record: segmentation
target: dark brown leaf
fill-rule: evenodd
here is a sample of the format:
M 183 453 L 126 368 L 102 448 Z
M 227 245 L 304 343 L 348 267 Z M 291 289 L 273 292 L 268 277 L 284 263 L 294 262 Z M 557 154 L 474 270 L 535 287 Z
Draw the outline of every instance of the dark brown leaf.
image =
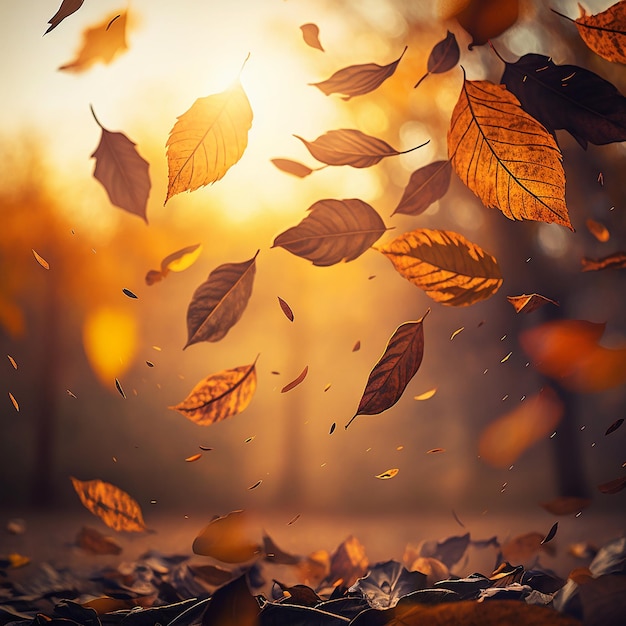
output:
M 126 396 L 121 384 L 117 377 L 116 379 L 115 377 L 115 385 L 118 391 L 123 398 L 126 399 Z
M 598 259 L 594 259 L 586 257 L 583 257 L 582 262 L 582 272 L 603 270 L 610 269 L 622 269 L 626 268 L 626 252 L 620 252 L 619 251 Z
M 294 315 L 292 310 L 286 301 L 285 301 L 280 297 L 278 297 L 279 304 L 281 308 L 281 309 L 289 321 L 293 322 L 294 320 Z
M 282 247 L 295 255 L 309 260 L 318 266 L 328 266 L 344 261 L 354 260 L 375 243 L 386 230 L 384 223 L 376 211 L 368 204 L 359 199 L 348 199 L 344 200 L 326 199 L 315 203 L 308 209 L 309 213 L 297 226 L 288 229 L 276 237 L 271 247 Z
M 258 615 L 260 611 L 259 604 L 250 591 L 246 572 L 240 576 L 217 589 L 213 594 L 207 608 L 202 617 L 202 626 L 257 626 L 259 622 Z
M 521 313 L 522 312 L 527 314 L 536 310 L 545 304 L 550 303 L 556 306 L 560 305 L 555 301 L 538 294 L 523 294 L 519 296 L 507 296 L 507 300 L 511 303 L 517 313 Z
M 260 486 L 261 485 L 263 481 L 262 480 L 258 480 L 258 481 L 249 487 L 248 486 L 248 490 L 253 490 Z
M 83 526 L 76 538 L 76 545 L 82 549 L 93 554 L 97 554 L 101 555 L 106 554 L 119 555 L 122 551 L 122 547 L 112 538 L 104 535 L 96 529 L 91 527 Z
M 361 342 L 357 340 L 352 349 L 352 352 L 356 352 L 356 351 L 360 350 L 361 346 Z
M 63 0 L 59 8 L 53 17 L 49 20 L 48 24 L 51 24 L 44 34 L 45 35 L 55 28 L 66 18 L 77 11 L 83 4 L 84 0 Z
M 319 28 L 316 24 L 310 23 L 300 25 L 300 29 L 302 32 L 303 39 L 306 44 L 311 47 L 319 50 L 324 51 L 319 39 Z
M 558 522 L 555 522 L 541 542 L 541 545 L 545 544 L 549 542 L 555 537 L 558 527 Z
M 259 251 L 248 261 L 240 263 L 228 263 L 219 266 L 209 274 L 207 280 L 198 287 L 194 293 L 187 311 L 187 319 L 188 339 L 184 348 L 201 341 L 217 342 L 223 338 L 231 328 L 242 316 L 252 292 L 256 268 L 255 261 Z
M 575 514 L 587 508 L 591 503 L 591 499 L 585 498 L 562 496 L 563 497 L 558 497 L 548 502 L 541 503 L 542 508 L 551 513 L 558 516 Z
M 602 484 L 598 485 L 598 490 L 605 494 L 615 494 L 620 492 L 626 488 L 626 476 L 625 476 L 607 482 Z
M 624 422 L 624 418 L 620 418 L 611 424 L 608 428 L 605 433 L 605 436 L 611 434 L 621 427 Z
M 285 393 L 291 390 L 297 386 L 304 381 L 308 372 L 308 365 L 303 370 L 298 376 L 298 377 L 286 385 L 281 389 L 281 393 Z
M 286 600 L 289 605 L 314 607 L 322 601 L 320 597 L 309 587 L 305 585 L 301 585 L 288 586 L 275 579 L 273 582 L 285 593 Z
M 126 296 L 132 299 L 137 299 L 138 297 L 136 294 L 129 289 L 125 288 L 123 288 L 122 291 Z
M 294 136 L 301 140 L 314 158 L 328 165 L 336 166 L 347 165 L 357 168 L 365 168 L 376 164 L 385 157 L 394 156 L 410 152 L 426 145 L 428 141 L 406 151 L 398 151 L 384 141 L 355 129 L 341 129 L 329 131 L 312 142 L 307 141 L 298 135 Z
M 101 129 L 101 138 L 98 146 L 90 157 L 97 159 L 93 175 L 104 187 L 112 204 L 147 221 L 146 213 L 148 198 L 151 186 L 148 162 L 139 155 L 133 142 L 122 133 L 109 131 L 102 126 L 96 116 L 92 106 L 91 112 L 96 122 Z
M 420 320 L 413 322 L 406 322 L 398 327 L 390 339 L 382 356 L 372 370 L 370 374 L 356 413 L 346 425 L 346 429 L 358 415 L 369 415 L 381 413 L 391 407 L 398 401 L 406 387 L 419 368 L 423 357 L 424 341 L 423 321 L 430 311 L 430 308 Z
M 332 435 L 335 430 L 336 426 L 336 424 L 334 421 L 331 426 L 329 431 L 329 435 Z
M 443 73 L 451 69 L 458 63 L 460 56 L 460 50 L 455 35 L 448 30 L 446 37 L 434 46 L 429 56 L 427 64 L 427 73 L 415 84 L 414 88 L 417 88 L 422 81 L 430 74 Z
M 310 175 L 314 170 L 299 162 L 288 159 L 280 158 L 275 158 L 270 161 L 280 170 L 293 175 L 299 178 L 304 178 Z
M 416 216 L 422 214 L 431 204 L 444 196 L 449 188 L 452 170 L 449 159 L 445 161 L 437 161 L 421 168 L 412 173 L 407 186 L 398 205 L 392 215 L 397 213 Z

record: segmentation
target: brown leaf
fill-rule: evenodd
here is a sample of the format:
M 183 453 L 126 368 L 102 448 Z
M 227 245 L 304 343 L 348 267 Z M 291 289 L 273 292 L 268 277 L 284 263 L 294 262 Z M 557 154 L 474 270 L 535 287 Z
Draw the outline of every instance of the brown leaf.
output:
M 257 251 L 253 257 L 247 261 L 240 263 L 228 263 L 219 266 L 210 273 L 206 281 L 197 288 L 188 307 L 187 314 L 187 321 L 188 339 L 184 348 L 201 341 L 217 342 L 223 338 L 233 325 L 237 323 L 242 316 L 252 292 L 256 268 L 255 261 L 259 251 Z
M 212 557 L 225 563 L 240 563 L 251 560 L 261 554 L 261 546 L 248 540 L 246 532 L 247 520 L 247 514 L 241 509 L 230 513 L 225 516 L 214 519 L 200 532 L 193 542 L 192 549 L 195 554 Z
M 330 570 L 327 579 L 331 587 L 340 584 L 349 588 L 359 578 L 364 576 L 367 572 L 369 563 L 366 555 L 364 546 L 353 536 L 351 535 L 341 543 L 331 557 L 330 562 Z
M 197 99 L 188 111 L 180 116 L 170 132 L 167 142 L 167 152 L 169 175 L 169 181 L 165 204 L 173 196 L 185 191 L 192 191 L 221 179 L 232 166 L 240 160 L 247 146 L 248 140 L 248 132 L 252 125 L 253 113 L 248 99 L 238 79 L 232 87 L 222 92 Z
M 201 626 L 258 626 L 260 608 L 257 601 L 250 591 L 246 572 L 218 589 L 211 595 L 211 600 L 202 616 Z
M 303 585 L 288 586 L 275 579 L 272 581 L 285 593 L 284 597 L 289 605 L 314 607 L 322 601 L 322 600 L 309 586 Z
M 91 527 L 83 526 L 76 538 L 76 542 L 77 546 L 84 550 L 93 554 L 106 554 L 119 555 L 122 551 L 122 547 L 112 538 L 104 535 L 96 529 Z
M 12 356 L 8 355 L 7 356 L 13 368 L 16 370 L 18 369 L 18 365 L 14 358 Z
M 368 204 L 359 199 L 348 199 L 344 200 L 326 199 L 315 203 L 308 209 L 309 213 L 297 226 L 289 228 L 275 238 L 272 247 L 283 247 L 294 255 L 310 260 L 315 266 L 328 266 L 344 261 L 351 261 L 357 258 L 378 240 L 386 228 L 378 213 Z
M 598 241 L 603 242 L 607 242 L 610 238 L 610 234 L 608 230 L 605 225 L 600 222 L 596 221 L 592 219 L 587 219 L 585 223 L 588 230 Z
M 558 516 L 569 515 L 577 513 L 587 508 L 591 504 L 591 500 L 586 498 L 573 497 L 569 496 L 561 496 L 547 502 L 541 503 L 542 508 L 551 513 Z
M 128 288 L 123 288 L 122 291 L 126 296 L 132 299 L 138 299 L 138 296 Z
M 533 220 L 560 224 L 572 229 L 565 201 L 565 175 L 561 161 L 562 155 L 552 135 L 538 122 L 522 109 L 517 98 L 502 86 L 486 81 L 464 81 L 458 101 L 453 112 L 448 137 L 448 149 L 453 168 L 462 180 L 481 200 L 486 207 L 498 209 L 511 220 Z
M 352 349 L 352 353 L 353 352 L 359 351 L 361 347 L 361 343 L 360 341 L 356 341 Z
M 522 453 L 537 442 L 551 434 L 563 416 L 564 408 L 557 394 L 549 387 L 545 387 L 542 391 L 528 398 L 511 411 L 491 422 L 482 432 L 479 443 L 479 454 L 482 460 L 495 467 L 508 467 L 518 459 Z
M 109 131 L 102 126 L 91 107 L 92 114 L 96 122 L 101 129 L 101 138 L 98 146 L 91 156 L 96 162 L 93 175 L 103 186 L 112 204 L 128 212 L 139 216 L 147 222 L 146 212 L 149 193 L 151 186 L 149 174 L 149 163 L 139 155 L 135 147 L 135 143 L 122 133 Z
M 281 309 L 289 321 L 293 322 L 294 320 L 294 315 L 292 310 L 286 301 L 279 297 L 278 298 L 279 304 L 281 308 Z
M 126 38 L 127 12 L 125 11 L 119 14 L 115 13 L 111 14 L 98 24 L 83 31 L 81 47 L 74 60 L 60 67 L 59 70 L 77 72 L 85 71 L 97 63 L 109 64 L 118 56 L 128 49 Z
M 300 29 L 302 32 L 303 39 L 306 44 L 311 47 L 319 50 L 324 51 L 319 39 L 319 29 L 317 25 L 312 23 L 308 23 L 300 26 Z
M 501 34 L 513 25 L 517 20 L 519 13 L 519 0 L 471 0 L 463 4 L 463 9 L 455 15 L 459 23 L 472 37 L 472 41 L 468 46 L 470 50 L 477 45 L 482 45 Z
M 17 401 L 11 392 L 8 392 L 8 395 L 16 411 L 19 412 L 19 405 Z
M 358 415 L 369 415 L 378 414 L 390 408 L 399 400 L 404 390 L 419 368 L 422 362 L 424 347 L 424 340 L 423 321 L 430 311 L 429 308 L 422 318 L 414 322 L 406 322 L 398 327 L 394 332 L 387 345 L 382 356 L 371 371 L 356 413 L 346 425 L 346 429 Z
M 527 314 L 533 312 L 545 304 L 550 303 L 559 307 L 559 303 L 541 295 L 535 293 L 533 294 L 523 294 L 519 296 L 507 296 L 507 300 L 511 303 L 517 314 L 522 312 Z
M 458 63 L 460 56 L 460 50 L 455 35 L 448 30 L 446 37 L 435 45 L 431 51 L 427 63 L 427 73 L 421 78 L 417 82 L 414 86 L 415 89 L 428 75 L 442 73 L 446 72 L 454 67 Z
M 450 575 L 449 568 L 443 563 L 435 558 L 429 557 L 418 556 L 409 563 L 406 563 L 405 559 L 406 567 L 409 571 L 416 571 L 420 572 L 426 576 L 426 588 L 433 588 L 438 581 L 449 579 Z M 405 558 L 407 553 L 405 550 Z
M 444 196 L 449 188 L 451 172 L 450 160 L 436 161 L 413 172 L 399 202 L 392 215 L 397 213 L 416 216 L 421 214 L 429 208 L 431 204 Z
M 48 262 L 42 257 L 33 249 L 32 250 L 35 259 L 44 269 L 49 270 L 50 266 Z
M 427 450 L 427 454 L 429 454 L 442 453 L 446 451 L 445 448 L 438 447 Z
M 248 406 L 255 392 L 257 384 L 255 362 L 253 364 L 225 370 L 209 376 L 199 382 L 182 402 L 169 408 L 177 411 L 192 421 L 200 425 L 206 426 L 223 420 L 240 413 Z
M 347 165 L 357 168 L 365 168 L 376 164 L 386 157 L 408 153 L 426 145 L 428 141 L 406 151 L 398 151 L 384 141 L 355 129 L 341 129 L 330 131 L 310 142 L 297 135 L 293 135 L 302 141 L 314 158 L 328 165 L 336 166 Z
M 619 251 L 598 259 L 583 257 L 582 262 L 582 272 L 591 271 L 596 271 L 610 269 L 622 269 L 626 268 L 626 252 Z
M 555 536 L 558 529 L 558 522 L 555 522 L 547 534 L 541 542 L 541 546 L 551 541 Z
M 303 382 L 307 375 L 308 371 L 308 366 L 305 366 L 302 372 L 292 381 L 286 385 L 281 389 L 281 393 L 285 393 L 291 390 Z
M 605 433 L 605 436 L 611 434 L 621 427 L 624 422 L 624 418 L 619 418 L 619 419 L 613 422 L 607 429 Z
M 597 54 L 608 61 L 626 64 L 626 3 L 622 0 L 614 4 L 604 11 L 595 15 L 587 15 L 585 9 L 579 4 L 581 15 L 575 22 L 579 34 L 587 46 Z
M 77 11 L 83 4 L 84 0 L 63 0 L 58 10 L 57 11 L 48 22 L 50 25 L 43 35 L 47 34 L 55 28 L 66 18 Z
M 311 83 L 311 85 L 318 87 L 324 94 L 329 95 L 334 93 L 343 94 L 342 99 L 348 100 L 356 96 L 368 93 L 376 89 L 387 79 L 393 75 L 407 48 L 405 48 L 399 58 L 388 65 L 383 66 L 373 63 L 354 65 L 339 70 L 326 80 L 318 83 Z
M 542 548 L 542 541 L 544 537 L 541 533 L 535 532 L 530 532 L 515 537 L 502 545 L 501 550 L 502 558 L 508 562 L 518 564 L 530 562 L 534 557 Z
M 621 477 L 602 484 L 598 485 L 598 490 L 605 494 L 615 494 L 620 492 L 626 488 L 626 477 Z
M 468 306 L 492 296 L 502 285 L 502 277 L 496 259 L 458 233 L 441 230 L 418 229 L 400 236 L 390 242 L 377 248 L 382 253 L 390 260 L 394 267 L 402 276 L 421 289 L 435 301 L 448 306 Z
M 112 484 L 99 480 L 80 481 L 74 477 L 70 477 L 74 488 L 84 506 L 93 514 L 99 517 L 109 527 L 117 531 L 142 532 L 146 530 L 140 506 L 131 496 Z
M 270 161 L 280 170 L 293 175 L 299 178 L 304 178 L 310 175 L 314 170 L 299 162 L 288 159 L 276 158 Z
M 200 453 L 196 453 L 192 455 L 186 458 L 185 457 L 185 462 L 191 463 L 192 462 L 198 461 L 202 456 L 202 454 Z

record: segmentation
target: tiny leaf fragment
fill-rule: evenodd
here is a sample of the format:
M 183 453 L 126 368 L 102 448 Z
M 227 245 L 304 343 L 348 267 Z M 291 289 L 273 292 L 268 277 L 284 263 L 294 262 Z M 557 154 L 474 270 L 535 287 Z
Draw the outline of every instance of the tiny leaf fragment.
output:
M 308 366 L 305 366 L 302 372 L 292 381 L 286 385 L 281 389 L 281 393 L 285 393 L 291 390 L 303 382 L 307 375 L 308 371 Z
M 307 23 L 300 26 L 304 42 L 309 46 L 313 48 L 317 49 L 323 52 L 324 50 L 320 42 L 319 37 L 319 28 L 316 24 L 312 23 Z
M 556 306 L 560 305 L 555 301 L 541 295 L 535 293 L 533 294 L 523 294 L 519 296 L 507 296 L 507 299 L 515 309 L 516 313 L 525 313 L 527 314 L 533 312 L 544 305 L 550 303 Z

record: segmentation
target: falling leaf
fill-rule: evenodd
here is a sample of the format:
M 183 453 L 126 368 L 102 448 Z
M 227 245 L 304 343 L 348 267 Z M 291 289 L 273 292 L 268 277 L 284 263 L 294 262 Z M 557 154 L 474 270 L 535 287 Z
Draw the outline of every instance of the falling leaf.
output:
M 247 578 L 248 574 L 244 573 L 214 591 L 207 607 L 202 616 L 201 626 L 258 626 L 260 622 L 258 616 L 260 610 L 258 602 L 251 592 Z
M 255 438 L 255 436 L 252 436 L 245 439 L 244 443 L 248 443 L 252 442 Z
M 334 421 L 331 426 L 329 431 L 329 435 L 332 435 L 335 430 L 336 426 L 336 424 Z
M 32 250 L 33 254 L 36 260 L 44 269 L 49 270 L 50 268 L 49 263 L 42 257 L 33 249 Z
M 545 544 L 549 542 L 555 537 L 558 527 L 558 522 L 555 522 L 547 534 L 541 542 L 541 545 Z
M 377 88 L 387 79 L 393 75 L 407 48 L 405 48 L 399 58 L 388 65 L 383 66 L 373 63 L 354 65 L 339 70 L 326 80 L 318 83 L 310 83 L 318 88 L 325 94 L 330 95 L 334 93 L 343 94 L 342 99 L 349 100 L 353 97 L 371 92 Z
M 18 369 L 18 365 L 14 358 L 12 356 L 8 355 L 7 356 L 7 357 L 9 360 L 14 369 L 16 370 Z
M 351 535 L 341 543 L 331 557 L 330 562 L 330 571 L 328 575 L 327 580 L 332 587 L 341 584 L 348 587 L 355 583 L 357 579 L 363 577 L 367 573 L 369 564 L 364 547 L 356 537 Z
M 202 457 L 202 454 L 201 453 L 197 453 L 195 454 L 190 456 L 186 458 L 185 457 L 185 462 L 192 463 L 190 462 L 194 462 L 198 460 Z
M 352 352 L 355 352 L 360 350 L 361 346 L 361 342 L 359 341 L 357 341 L 354 345 L 352 349 Z
M 583 498 L 567 496 L 562 496 L 547 502 L 541 503 L 542 508 L 554 515 L 561 516 L 577 513 L 585 509 L 591 504 L 591 500 L 587 498 Z
M 579 3 L 580 17 L 574 20 L 552 9 L 558 15 L 575 23 L 580 36 L 588 47 L 601 57 L 609 61 L 626 64 L 626 3 L 622 0 L 617 2 L 604 11 L 595 15 L 588 15 L 583 7 Z
M 453 509 L 452 512 L 453 517 L 458 524 L 462 527 L 465 528 L 465 526 L 457 514 Z
M 102 126 L 91 107 L 92 114 L 96 122 L 101 129 L 101 138 L 98 146 L 91 156 L 96 162 L 93 175 L 103 186 L 112 204 L 128 212 L 139 216 L 147 222 L 146 212 L 151 183 L 149 175 L 149 163 L 139 155 L 135 147 L 136 144 L 121 132 L 111 132 Z
M 86 71 L 96 63 L 110 64 L 114 59 L 128 49 L 126 37 L 127 13 L 125 10 L 122 14 L 112 13 L 101 22 L 83 31 L 81 46 L 74 60 L 60 67 L 60 70 L 76 72 Z
M 582 271 L 597 271 L 609 269 L 622 269 L 626 268 L 626 252 L 620 252 L 613 253 L 598 259 L 594 259 L 586 257 L 582 257 Z
M 615 494 L 622 491 L 626 488 L 626 477 L 621 477 L 599 485 L 598 486 L 598 490 L 605 494 Z
M 15 409 L 15 410 L 19 412 L 19 405 L 12 393 L 8 392 L 8 395 Z
M 115 377 L 115 385 L 118 391 L 123 398 L 126 399 L 126 396 L 121 384 L 117 377 L 116 379 Z
M 222 92 L 197 99 L 188 111 L 181 115 L 170 132 L 167 142 L 167 154 L 169 174 L 169 181 L 165 204 L 173 196 L 185 191 L 192 191 L 220 180 L 232 166 L 240 160 L 247 146 L 248 134 L 252 124 L 253 114 L 249 101 L 239 79 L 232 87 Z
M 509 563 L 523 563 L 531 561 L 542 548 L 542 541 L 545 536 L 537 532 L 529 532 L 515 537 L 501 545 L 501 550 L 502 558 Z
M 286 385 L 281 389 L 281 393 L 285 393 L 291 390 L 303 382 L 307 375 L 308 371 L 308 366 L 305 366 L 302 372 L 292 381 Z
M 184 348 L 201 341 L 217 342 L 223 338 L 234 324 L 239 321 L 246 307 L 252 291 L 256 269 L 255 261 L 259 251 L 257 251 L 253 257 L 247 261 L 240 263 L 228 263 L 219 266 L 210 273 L 206 281 L 197 288 L 188 307 L 187 314 L 187 321 L 188 339 Z
M 418 229 L 402 235 L 377 249 L 387 257 L 402 276 L 421 289 L 434 300 L 448 306 L 468 306 L 492 296 L 501 286 L 502 278 L 498 264 L 495 258 L 459 234 L 451 231 L 422 229 Z
M 210 375 L 195 385 L 189 395 L 180 403 L 169 408 L 177 411 L 195 423 L 205 426 L 221 421 L 242 412 L 249 404 L 255 392 L 257 379 L 256 374 L 255 363 L 226 370 Z
M 105 555 L 103 554 L 119 555 L 122 551 L 122 547 L 112 538 L 104 535 L 96 529 L 91 527 L 83 526 L 76 537 L 76 545 L 82 549 L 92 554 Z
M 501 79 L 506 88 L 518 98 L 523 109 L 540 123 L 554 136 L 556 130 L 563 129 L 569 132 L 584 149 L 588 142 L 599 145 L 626 140 L 626 98 L 608 81 L 587 69 L 572 65 L 557 65 L 547 56 L 531 53 L 523 56 L 514 63 L 505 62 L 506 67 Z
M 66 391 L 69 396 L 73 398 L 77 398 L 77 397 L 71 390 L 67 389 Z
M 461 4 L 461 10 L 454 15 L 460 24 L 472 37 L 472 42 L 467 46 L 470 50 L 475 46 L 485 44 L 489 40 L 498 36 L 516 23 L 519 13 L 519 0 L 470 0 Z
M 417 88 L 422 81 L 426 79 L 428 75 L 433 74 L 444 73 L 453 68 L 458 63 L 460 56 L 460 50 L 455 35 L 448 30 L 446 37 L 435 45 L 431 51 L 427 63 L 427 73 L 418 80 L 414 87 Z
M 288 304 L 282 298 L 278 297 L 279 304 L 283 312 L 289 321 L 293 322 L 294 320 L 294 315 L 292 310 Z
M 122 291 L 126 296 L 132 299 L 137 299 L 138 297 L 136 294 L 129 289 L 125 288 L 123 288 Z
M 556 380 L 564 387 L 573 391 L 591 393 L 613 388 L 626 382 L 626 349 L 607 349 L 599 344 L 606 324 L 598 324 L 582 320 L 554 320 L 520 332 L 519 341 L 523 349 L 530 358 L 533 365 L 539 372 Z
M 431 398 L 435 395 L 437 391 L 437 387 L 435 387 L 421 394 L 414 397 L 414 400 L 423 401 L 423 400 L 427 400 Z
M 438 448 L 433 448 L 427 451 L 427 454 L 432 454 L 445 452 L 446 451 L 445 448 L 436 447 Z
M 429 208 L 431 204 L 444 196 L 449 188 L 451 173 L 450 160 L 436 161 L 413 172 L 399 202 L 392 215 L 397 213 L 416 216 L 421 214 Z
M 466 327 L 460 327 L 453 332 L 450 337 L 450 340 L 452 340 L 462 332 L 465 328 Z
M 50 26 L 43 35 L 47 34 L 55 28 L 66 18 L 77 11 L 83 4 L 84 0 L 63 0 L 58 10 L 48 22 Z
M 323 601 L 309 586 L 301 585 L 289 586 L 275 579 L 274 578 L 274 583 L 280 588 L 284 595 L 286 602 L 290 605 L 310 607 L 314 607 Z
M 564 408 L 556 393 L 550 387 L 545 387 L 542 391 L 528 398 L 514 409 L 489 424 L 482 432 L 479 443 L 479 454 L 482 460 L 494 467 L 508 467 L 517 460 L 522 453 L 538 441 L 546 437 L 552 432 L 563 416 Z
M 240 563 L 251 560 L 261 553 L 261 546 L 250 541 L 246 536 L 247 515 L 244 511 L 238 510 L 213 520 L 200 532 L 193 542 L 192 549 L 195 554 L 212 557 L 226 563 Z
M 303 39 L 306 44 L 311 47 L 319 50 L 323 52 L 324 50 L 320 42 L 319 37 L 319 28 L 316 24 L 310 23 L 306 23 L 299 27 L 302 32 Z
M 146 365 L 151 368 L 155 367 L 154 366 L 154 363 L 148 360 L 146 360 Z
M 288 159 L 276 158 L 270 161 L 280 170 L 293 175 L 299 178 L 305 178 L 315 171 L 307 166 L 299 162 Z
M 595 220 L 591 219 L 587 219 L 585 223 L 588 230 L 598 241 L 603 242 L 607 242 L 610 238 L 610 234 L 608 230 L 604 224 Z
M 499 209 L 509 219 L 555 222 L 571 229 L 565 198 L 565 177 L 561 160 L 561 153 L 552 135 L 538 122 L 523 110 L 515 96 L 502 86 L 486 81 L 469 81 L 465 79 L 460 95 L 453 112 L 448 137 L 448 148 L 452 166 L 461 179 L 481 200 L 486 207 Z
M 605 436 L 611 434 L 621 427 L 624 422 L 624 418 L 619 418 L 619 419 L 613 422 L 608 428 L 605 433 Z
M 395 330 L 386 347 L 383 354 L 370 373 L 367 383 L 355 414 L 346 425 L 346 429 L 358 415 L 369 415 L 378 414 L 390 408 L 399 400 L 404 390 L 419 368 L 422 362 L 424 347 L 424 340 L 423 321 L 430 312 L 429 308 L 422 318 L 414 322 L 405 322 Z
M 195 244 L 176 251 L 165 257 L 161 262 L 160 270 L 150 270 L 147 274 L 145 278 L 147 284 L 151 285 L 167 276 L 170 271 L 179 272 L 186 270 L 196 262 L 202 251 L 202 244 Z
M 385 471 L 375 476 L 375 478 L 383 480 L 390 479 L 394 477 L 399 473 L 399 469 L 397 468 L 393 468 Z
M 410 152 L 426 145 L 429 141 L 404 151 L 398 151 L 384 141 L 355 129 L 341 129 L 329 131 L 313 141 L 309 142 L 298 135 L 293 135 L 305 145 L 314 158 L 328 165 L 336 166 L 347 165 L 357 168 L 366 168 L 376 164 L 386 157 L 395 156 Z
M 146 530 L 140 506 L 131 496 L 112 484 L 99 480 L 80 481 L 74 477 L 70 477 L 74 488 L 82 503 L 90 512 L 99 517 L 109 527 L 117 531 L 142 532 Z
M 275 238 L 272 247 L 283 247 L 294 255 L 310 260 L 315 266 L 328 266 L 344 261 L 352 261 L 358 257 L 376 242 L 385 231 L 386 227 L 377 212 L 368 204 L 358 199 L 337 200 L 333 199 L 326 199 L 316 202 L 308 208 L 309 213 L 297 226 L 289 228 Z
M 255 489 L 261 485 L 263 481 L 262 480 L 258 480 L 257 482 L 249 487 L 248 486 L 248 490 L 253 490 Z
M 533 312 L 545 304 L 550 303 L 556 306 L 560 305 L 555 301 L 541 295 L 535 293 L 533 294 L 523 294 L 519 296 L 507 296 L 507 300 L 511 303 L 517 314 L 522 312 L 527 314 Z
M 199 448 L 204 451 L 209 451 L 213 450 L 213 448 L 203 445 L 199 445 Z

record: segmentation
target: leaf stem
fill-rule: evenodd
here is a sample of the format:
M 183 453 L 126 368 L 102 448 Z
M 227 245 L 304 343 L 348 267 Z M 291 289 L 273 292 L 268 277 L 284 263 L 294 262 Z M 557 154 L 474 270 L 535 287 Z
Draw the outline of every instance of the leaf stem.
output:
M 355 414 L 344 427 L 344 429 L 347 429 L 352 422 L 357 416 L 359 414 Z
M 397 153 L 399 154 L 405 154 L 420 148 L 426 145 L 430 142 L 430 139 L 423 143 L 410 149 L 403 151 Z
M 508 65 L 508 63 L 501 55 L 497 50 L 490 39 L 489 38 L 488 43 L 493 52 L 495 53 L 499 60 L 500 60 L 507 65 Z
M 96 122 L 101 129 L 104 130 L 104 128 L 103 126 L 98 119 L 96 115 L 92 103 L 91 105 L 91 102 L 89 106 L 93 117 Z
M 572 22 L 573 22 L 577 21 L 551 8 L 550 10 L 554 13 L 563 18 L 568 20 Z
M 431 73 L 427 71 L 417 82 L 414 86 L 414 89 L 418 87 L 430 74 Z

